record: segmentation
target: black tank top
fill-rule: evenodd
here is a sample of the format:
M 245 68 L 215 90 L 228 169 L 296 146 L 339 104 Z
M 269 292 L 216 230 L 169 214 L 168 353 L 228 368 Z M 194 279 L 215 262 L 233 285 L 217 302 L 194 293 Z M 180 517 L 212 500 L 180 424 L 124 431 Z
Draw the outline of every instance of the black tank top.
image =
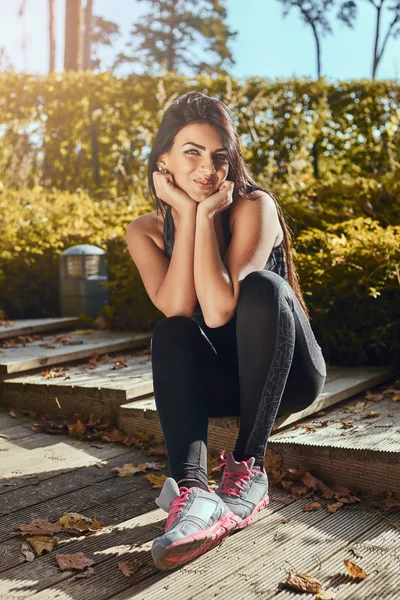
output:
M 272 271 L 278 274 L 288 282 L 287 268 L 282 241 L 278 246 L 273 248 L 263 269 Z M 171 212 L 171 206 L 167 205 L 164 222 L 163 234 L 165 245 L 165 254 L 170 260 L 174 245 L 174 224 Z M 228 248 L 231 238 L 230 227 L 229 229 L 231 205 L 229 208 L 221 212 L 221 221 L 226 248 Z M 205 323 L 199 302 L 198 301 L 193 316 L 193 320 L 203 327 L 207 327 Z

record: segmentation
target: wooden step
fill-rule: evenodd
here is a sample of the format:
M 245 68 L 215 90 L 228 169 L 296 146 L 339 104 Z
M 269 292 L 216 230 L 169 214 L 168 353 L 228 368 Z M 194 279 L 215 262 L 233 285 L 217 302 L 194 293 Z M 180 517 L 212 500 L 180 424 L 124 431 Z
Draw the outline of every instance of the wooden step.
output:
M 66 329 L 72 329 L 76 327 L 82 326 L 82 320 L 78 317 L 65 317 L 63 318 L 53 318 L 33 319 L 29 319 L 9 321 L 8 325 L 0 325 L 0 339 L 7 339 L 22 335 L 34 334 L 44 332 L 61 330 Z
M 59 377 L 47 378 L 41 373 L 29 374 L 13 378 L 7 378 L 3 383 L 2 404 L 6 406 L 51 414 L 54 410 L 59 415 L 58 403 L 65 415 L 70 412 L 91 414 L 95 417 L 107 416 L 117 421 L 120 405 L 153 392 L 153 386 L 150 350 L 146 348 L 139 353 L 135 352 L 125 352 L 119 356 L 123 356 L 125 366 L 121 368 L 116 368 L 116 357 L 104 357 L 98 363 L 88 362 L 76 365 L 64 366 L 64 370 Z
M 300 462 L 312 468 L 317 468 L 322 478 L 340 478 L 341 484 L 347 486 L 355 486 L 368 491 L 378 492 L 384 487 L 400 494 L 400 393 L 399 400 L 395 401 L 391 395 L 387 395 L 380 401 L 366 400 L 364 409 L 358 412 L 357 408 L 365 399 L 361 395 L 355 399 L 324 411 L 325 414 L 306 419 L 296 425 L 274 434 L 270 439 L 269 447 L 283 456 L 285 468 L 297 466 Z
M 87 358 L 95 352 L 100 355 L 134 348 L 149 344 L 152 334 L 147 332 L 142 333 L 86 330 L 70 331 L 66 336 L 58 335 L 47 335 L 37 340 L 30 342 L 25 345 L 19 344 L 14 347 L 3 347 L 0 356 L 0 376 L 2 380 L 10 374 L 26 372 L 34 369 L 45 368 L 54 365 L 58 365 Z
M 367 389 L 389 380 L 395 376 L 397 371 L 388 367 L 360 367 L 355 369 L 347 367 L 336 367 L 328 370 L 325 386 L 316 401 L 305 410 L 294 413 L 289 416 L 283 416 L 275 420 L 274 430 L 286 427 L 291 423 L 297 422 L 311 414 L 315 414 L 324 409 Z M 156 433 L 158 418 L 154 395 L 145 399 L 136 400 L 122 405 L 119 414 L 119 426 L 127 431 L 140 421 L 141 425 L 152 429 L 152 433 Z M 224 418 L 209 418 L 209 424 L 218 428 L 215 440 L 219 446 L 222 434 L 227 446 L 233 446 L 239 428 L 239 417 L 226 417 Z M 213 437 L 212 433 L 208 443 L 213 444 Z M 159 428 L 159 435 L 161 436 L 161 429 Z

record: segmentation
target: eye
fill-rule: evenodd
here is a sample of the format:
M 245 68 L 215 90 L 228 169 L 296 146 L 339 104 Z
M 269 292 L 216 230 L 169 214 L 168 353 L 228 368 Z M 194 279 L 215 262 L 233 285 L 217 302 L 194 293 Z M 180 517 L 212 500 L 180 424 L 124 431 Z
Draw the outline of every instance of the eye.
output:
M 221 161 L 228 162 L 228 158 L 227 156 L 222 154 L 217 154 L 219 155 L 216 155 L 217 160 Z M 185 153 L 196 152 L 197 155 L 199 155 L 198 151 L 195 149 L 190 149 L 186 151 L 185 152 Z

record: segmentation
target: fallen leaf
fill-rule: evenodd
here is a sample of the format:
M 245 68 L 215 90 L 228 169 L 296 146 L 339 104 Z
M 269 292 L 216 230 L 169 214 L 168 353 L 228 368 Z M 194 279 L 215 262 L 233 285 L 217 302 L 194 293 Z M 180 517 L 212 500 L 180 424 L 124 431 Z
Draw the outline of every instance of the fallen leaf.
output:
M 118 563 L 118 567 L 121 572 L 126 576 L 130 577 L 135 574 L 135 572 L 137 568 L 137 564 L 133 561 L 119 561 Z
M 379 413 L 374 411 L 370 411 L 364 415 L 362 415 L 362 418 L 367 419 L 371 418 L 375 418 L 379 416 L 381 414 Z
M 367 573 L 360 567 L 356 564 L 351 561 L 351 560 L 347 558 L 345 559 L 344 560 L 344 564 L 346 568 L 352 576 L 358 579 L 364 579 L 367 575 Z
M 33 535 L 50 536 L 61 531 L 61 526 L 58 522 L 54 523 L 51 523 L 46 519 L 35 518 L 29 523 L 20 524 L 17 527 L 22 535 Z
M 159 469 L 165 468 L 166 464 L 156 463 L 142 463 L 136 466 L 131 463 L 123 465 L 123 467 L 116 467 L 112 468 L 112 471 L 118 473 L 119 476 L 123 477 L 132 476 L 138 472 L 142 472 L 148 469 L 161 470 Z
M 316 501 L 306 504 L 303 507 L 303 511 L 314 511 L 320 509 L 322 505 L 321 504 L 320 502 Z
M 380 394 L 375 394 L 371 393 L 369 390 L 366 392 L 366 396 L 367 400 L 370 400 L 375 402 L 380 401 L 384 399 L 384 395 L 382 393 Z
M 324 591 L 326 592 L 322 592 L 318 593 L 315 597 L 315 600 L 335 600 L 335 595 L 332 593 L 334 592 Z
M 162 475 L 158 476 L 153 474 L 148 474 L 144 476 L 147 478 L 146 479 L 153 485 L 153 488 L 162 488 L 164 484 L 167 477 L 166 475 Z
M 294 520 L 293 518 L 289 517 L 288 518 L 284 518 L 280 520 L 280 523 L 285 524 L 286 524 Z
M 321 591 L 322 587 L 321 583 L 314 577 L 304 573 L 298 573 L 290 572 L 289 577 L 282 583 L 286 587 L 300 591 L 311 593 L 317 593 Z
M 80 535 L 84 533 L 90 533 L 94 531 L 101 529 L 101 525 L 99 521 L 95 518 L 85 517 L 87 516 L 77 513 L 71 512 L 69 513 L 65 513 L 58 521 L 65 531 L 69 533 L 76 534 Z
M 53 536 L 43 536 L 39 535 L 37 536 L 30 536 L 25 538 L 31 545 L 34 549 L 37 556 L 41 556 L 44 553 L 48 553 L 53 550 L 54 546 L 58 544 L 58 538 Z
M 32 550 L 31 546 L 26 542 L 22 542 L 21 545 L 21 552 L 25 557 L 27 561 L 31 561 L 34 560 L 35 556 L 34 552 Z
M 95 561 L 84 556 L 83 552 L 79 552 L 74 554 L 56 554 L 56 560 L 59 566 L 62 570 L 69 569 L 76 569 L 81 570 L 96 563 Z
M 336 503 L 329 504 L 327 507 L 327 511 L 330 513 L 334 513 L 336 512 L 343 507 L 344 504 L 341 502 L 334 502 Z

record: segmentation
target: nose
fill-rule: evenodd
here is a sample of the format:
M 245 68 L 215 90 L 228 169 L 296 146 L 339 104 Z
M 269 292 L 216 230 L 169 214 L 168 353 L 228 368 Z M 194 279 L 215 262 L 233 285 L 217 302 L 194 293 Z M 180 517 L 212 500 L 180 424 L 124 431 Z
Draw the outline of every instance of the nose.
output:
M 215 166 L 214 161 L 211 157 L 208 161 L 206 157 L 203 157 L 203 160 L 202 165 L 200 170 L 205 174 L 210 173 L 216 173 L 216 169 Z

